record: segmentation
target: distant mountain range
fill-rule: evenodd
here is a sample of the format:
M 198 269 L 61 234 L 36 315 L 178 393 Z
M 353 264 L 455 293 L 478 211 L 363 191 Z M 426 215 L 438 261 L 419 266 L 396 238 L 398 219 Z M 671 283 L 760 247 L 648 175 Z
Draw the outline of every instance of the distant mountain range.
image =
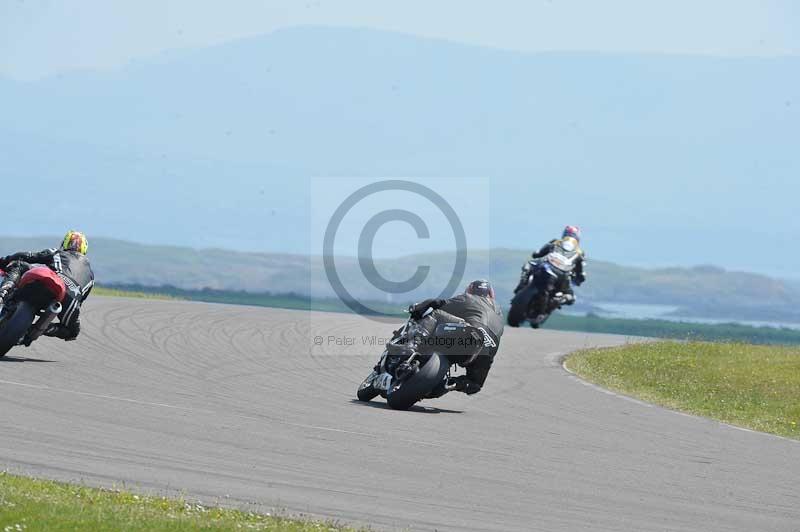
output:
M 63 224 L 79 226 L 89 233 L 157 244 L 180 242 L 193 246 L 309 254 L 310 178 L 411 176 L 422 180 L 467 176 L 491 179 L 491 193 L 475 205 L 489 212 L 490 247 L 525 248 L 540 244 L 568 222 L 584 226 L 587 247 L 616 262 L 645 266 L 714 263 L 756 272 L 765 266 L 761 254 L 745 252 L 753 246 L 781 250 L 769 271 L 782 276 L 797 275 L 800 251 L 787 243 L 787 235 L 800 234 L 800 217 L 793 216 L 800 189 L 800 58 L 725 58 L 654 55 L 570 53 L 515 53 L 370 30 L 305 27 L 201 49 L 166 54 L 107 72 L 76 72 L 30 83 L 0 79 L 0 177 L 4 235 L 50 234 L 63 231 Z
M 100 238 L 91 239 L 90 253 L 99 284 L 134 284 L 157 287 L 167 285 L 188 289 L 207 288 L 278 294 L 292 293 L 327 298 L 335 296 L 326 276 L 319 257 L 269 253 L 247 253 L 213 249 L 196 249 L 174 246 L 154 246 Z M 600 302 L 670 305 L 680 308 L 679 315 L 729 319 L 771 321 L 800 321 L 800 285 L 750 273 L 730 272 L 712 266 L 652 269 L 633 268 L 600 261 L 591 261 L 588 268 L 589 280 L 577 292 L 584 309 L 591 310 L 591 305 Z M 430 276 L 418 289 L 408 294 L 391 298 L 365 281 L 355 258 L 337 258 L 337 273 L 353 296 L 366 300 L 395 302 L 399 305 L 435 295 L 448 283 L 454 262 L 452 253 L 407 256 L 391 260 L 376 261 L 377 270 L 387 279 L 400 280 L 408 278 L 420 264 L 432 266 Z M 461 289 L 469 279 L 488 277 L 494 281 L 500 301 L 508 301 L 518 279 L 519 269 L 530 252 L 519 250 L 496 249 L 489 251 L 471 251 Z M 42 249 L 53 246 L 57 238 L 16 238 L 0 237 L 0 255 L 23 249 Z

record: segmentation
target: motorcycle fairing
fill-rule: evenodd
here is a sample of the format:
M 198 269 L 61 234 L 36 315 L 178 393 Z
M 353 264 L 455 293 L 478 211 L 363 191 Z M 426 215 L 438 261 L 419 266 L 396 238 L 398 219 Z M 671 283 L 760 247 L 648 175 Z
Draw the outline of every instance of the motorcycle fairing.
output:
M 36 283 L 40 284 L 46 288 L 57 302 L 63 302 L 66 295 L 66 286 L 63 280 L 59 277 L 57 273 L 47 267 L 33 267 L 25 273 L 19 281 L 18 290 L 22 290 L 26 286 Z
M 565 273 L 569 273 L 573 271 L 581 254 L 576 250 L 568 251 L 559 246 L 548 254 L 546 257 L 546 262 L 558 270 Z

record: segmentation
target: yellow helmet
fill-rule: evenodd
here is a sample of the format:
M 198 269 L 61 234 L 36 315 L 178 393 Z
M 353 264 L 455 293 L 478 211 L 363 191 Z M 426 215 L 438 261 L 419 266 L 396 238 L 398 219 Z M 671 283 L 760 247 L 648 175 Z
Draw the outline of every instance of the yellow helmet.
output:
M 66 235 L 60 248 L 65 251 L 71 251 L 86 255 L 88 248 L 88 241 L 84 234 L 80 232 L 70 230 Z

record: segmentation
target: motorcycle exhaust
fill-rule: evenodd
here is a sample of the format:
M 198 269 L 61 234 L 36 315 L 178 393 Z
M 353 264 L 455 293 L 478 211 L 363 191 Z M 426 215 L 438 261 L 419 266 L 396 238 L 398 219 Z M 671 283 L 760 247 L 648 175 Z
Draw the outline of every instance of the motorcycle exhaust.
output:
M 62 305 L 58 302 L 54 302 L 49 305 L 46 312 L 36 323 L 26 338 L 26 342 L 32 342 L 39 338 L 45 331 L 56 317 L 62 312 Z

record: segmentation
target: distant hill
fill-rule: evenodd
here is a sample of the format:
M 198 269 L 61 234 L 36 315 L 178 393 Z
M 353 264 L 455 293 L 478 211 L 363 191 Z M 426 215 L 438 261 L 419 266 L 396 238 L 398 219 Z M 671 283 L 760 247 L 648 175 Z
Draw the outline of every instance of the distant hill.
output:
M 167 285 L 188 289 L 207 288 L 283 294 L 292 293 L 326 298 L 335 296 L 327 280 L 319 257 L 270 253 L 247 253 L 213 249 L 196 249 L 174 246 L 152 246 L 111 239 L 96 238 L 91 240 L 90 254 L 99 282 L 106 285 L 131 284 L 157 287 Z M 800 321 L 800 288 L 796 284 L 751 273 L 731 272 L 715 267 L 645 269 L 622 266 L 602 261 L 591 261 L 589 265 L 589 281 L 577 290 L 582 303 L 607 302 L 674 305 L 681 308 L 679 314 L 732 319 Z M 408 256 L 388 261 L 376 261 L 376 267 L 386 278 L 397 280 L 408 278 L 418 265 L 431 265 L 431 274 L 424 284 L 411 294 L 391 299 L 364 281 L 356 259 L 337 259 L 337 272 L 353 296 L 370 300 L 391 301 L 402 304 L 434 295 L 446 285 L 453 267 L 452 253 Z M 507 302 L 518 279 L 519 268 L 528 255 L 527 250 L 495 249 L 490 251 L 471 251 L 463 285 L 471 278 L 489 277 L 495 283 L 499 299 Z M 0 237 L 0 255 L 23 249 L 42 249 L 53 246 L 58 238 L 16 238 Z
M 4 235 L 59 232 L 66 219 L 92 233 L 157 244 L 184 242 L 192 246 L 309 253 L 309 178 L 407 176 L 427 179 L 468 176 L 491 179 L 491 194 L 480 206 L 490 215 L 491 247 L 526 248 L 541 243 L 567 222 L 584 226 L 588 247 L 615 261 L 640 265 L 718 263 L 754 271 L 762 266 L 760 257 L 741 251 L 749 243 L 781 249 L 782 259 L 769 267 L 787 276 L 800 260 L 800 250 L 785 244 L 786 235 L 800 234 L 800 218 L 792 216 L 800 189 L 797 141 L 800 135 L 800 58 L 729 58 L 642 54 L 518 53 L 363 29 L 304 27 L 139 61 L 114 71 L 71 73 L 28 83 L 0 79 L 0 177 Z M 31 205 L 37 205 L 35 229 L 31 223 Z

